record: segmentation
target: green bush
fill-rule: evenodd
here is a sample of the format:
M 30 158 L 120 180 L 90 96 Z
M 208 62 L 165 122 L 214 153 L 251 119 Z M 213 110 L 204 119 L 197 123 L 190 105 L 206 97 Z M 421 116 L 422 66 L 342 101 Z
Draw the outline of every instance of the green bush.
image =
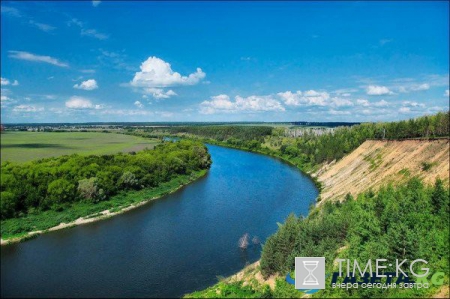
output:
M 44 211 L 48 209 L 63 210 L 69 208 L 71 204 L 83 201 L 94 203 L 104 200 L 125 190 L 136 190 L 155 187 L 180 175 L 188 175 L 193 172 L 208 168 L 211 163 L 210 156 L 205 146 L 197 142 L 184 140 L 177 142 L 168 142 L 157 146 L 151 150 L 145 150 L 132 154 L 119 153 L 114 155 L 91 156 L 80 156 L 76 154 L 54 158 L 42 159 L 21 164 L 5 162 L 1 168 L 1 219 L 25 216 L 29 211 Z
M 277 273 L 283 275 L 294 269 L 294 256 L 324 256 L 329 262 L 339 257 L 340 248 L 347 248 L 342 258 L 363 261 L 383 257 L 389 260 L 404 259 L 411 261 L 418 258 L 427 260 L 429 269 L 449 273 L 449 241 L 448 237 L 450 204 L 449 190 L 445 188 L 441 180 L 436 180 L 435 186 L 427 187 L 417 178 L 413 177 L 405 185 L 394 188 L 390 186 L 382 188 L 376 193 L 369 191 L 359 195 L 356 201 L 349 196 L 343 203 L 325 203 L 314 211 L 306 218 L 297 218 L 291 215 L 275 234 L 270 237 L 264 245 L 261 260 L 262 274 L 268 276 Z M 391 289 L 382 293 L 378 289 L 355 290 L 350 291 L 327 289 L 319 296 L 344 296 L 369 297 L 410 296 L 412 291 L 415 296 L 423 296 L 436 291 L 436 287 L 432 288 L 410 291 Z M 337 271 L 336 267 L 331 263 L 327 263 L 327 273 Z M 388 267 L 387 272 L 396 270 Z

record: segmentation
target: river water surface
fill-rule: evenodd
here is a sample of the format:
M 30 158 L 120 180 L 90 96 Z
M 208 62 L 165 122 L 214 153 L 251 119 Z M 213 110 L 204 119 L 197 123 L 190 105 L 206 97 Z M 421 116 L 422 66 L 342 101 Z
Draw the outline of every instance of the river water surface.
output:
M 64 230 L 48 233 L 27 242 L 1 247 L 1 297 L 21 296 L 46 297 L 179 297 L 186 293 L 205 288 L 217 282 L 217 276 L 228 276 L 240 270 L 248 263 L 254 262 L 260 257 L 261 245 L 251 245 L 244 251 L 238 247 L 238 240 L 245 233 L 250 234 L 250 240 L 256 235 L 262 242 L 277 230 L 277 222 L 283 222 L 291 212 L 297 215 L 307 215 L 309 206 L 319 194 L 313 182 L 294 167 L 270 157 L 227 148 L 208 145 L 214 163 L 206 176 L 174 193 L 136 209 L 109 219 Z

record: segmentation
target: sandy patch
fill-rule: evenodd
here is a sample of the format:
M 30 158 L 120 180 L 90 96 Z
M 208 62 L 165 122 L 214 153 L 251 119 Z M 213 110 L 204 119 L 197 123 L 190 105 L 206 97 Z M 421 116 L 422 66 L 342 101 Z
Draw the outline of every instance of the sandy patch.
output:
M 398 184 L 407 180 L 409 176 L 417 175 L 423 179 L 425 183 L 430 184 L 434 183 L 435 179 L 439 177 L 448 183 L 449 179 L 449 139 L 428 141 L 424 140 L 389 141 L 378 141 L 370 140 L 365 142 L 359 147 L 351 153 L 339 161 L 325 165 L 314 174 L 322 183 L 324 187 L 321 193 L 322 202 L 326 200 L 343 200 L 348 192 L 354 196 L 371 188 L 375 191 L 382 185 L 389 183 Z M 427 170 L 423 170 L 423 163 L 430 163 L 431 167 Z

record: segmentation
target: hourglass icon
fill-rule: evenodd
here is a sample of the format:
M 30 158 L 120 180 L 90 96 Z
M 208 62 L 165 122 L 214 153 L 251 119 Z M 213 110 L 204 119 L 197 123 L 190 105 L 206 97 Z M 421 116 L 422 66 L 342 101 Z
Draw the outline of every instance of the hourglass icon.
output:
M 303 263 L 304 268 L 308 271 L 308 275 L 304 278 L 303 283 L 303 285 L 319 285 L 319 281 L 318 280 L 313 274 L 314 270 L 317 268 L 319 261 L 302 261 Z

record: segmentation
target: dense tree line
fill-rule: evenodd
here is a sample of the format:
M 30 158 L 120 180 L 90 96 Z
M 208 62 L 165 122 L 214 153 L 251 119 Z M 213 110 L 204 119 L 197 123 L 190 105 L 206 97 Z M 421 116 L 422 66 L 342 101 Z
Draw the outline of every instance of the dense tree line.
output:
M 301 121 L 297 122 L 291 122 L 292 125 L 300 126 L 319 127 L 325 127 L 332 128 L 344 126 L 351 126 L 360 124 L 360 122 L 314 122 Z
M 408 138 L 424 138 L 449 137 L 449 112 L 445 113 L 441 112 L 431 116 L 425 116 L 405 121 L 381 123 L 366 123 L 349 127 L 341 127 L 336 129 L 331 133 L 318 136 L 311 133 L 305 133 L 302 137 L 286 139 L 272 140 L 272 144 L 277 143 L 281 154 L 291 159 L 295 159 L 298 164 L 304 164 L 314 165 L 339 159 L 352 151 L 368 139 L 375 139 L 396 140 Z
M 205 146 L 197 142 L 185 140 L 177 142 L 168 142 L 158 145 L 153 150 L 146 150 L 136 153 L 120 153 L 112 155 L 92 155 L 88 156 L 72 155 L 33 161 L 22 164 L 6 162 L 1 165 L 1 218 L 4 219 L 21 216 L 31 211 L 53 209 L 59 210 L 67 208 L 72 203 L 83 201 L 95 203 L 104 200 L 124 190 L 136 190 L 154 187 L 179 175 L 189 174 L 195 171 L 208 168 L 211 163 L 210 156 Z
M 260 142 L 264 142 L 264 137 L 272 133 L 272 127 L 264 126 L 239 126 L 226 125 L 222 126 L 200 126 L 175 127 L 167 128 L 168 132 L 173 134 L 184 133 L 191 134 L 206 138 L 211 138 L 219 141 L 223 141 L 232 138 L 243 140 L 245 141 L 250 140 L 256 140 Z
M 449 112 L 441 112 L 434 115 L 421 117 L 404 121 L 380 123 L 364 123 L 359 125 L 340 127 L 324 134 L 319 135 L 310 130 L 305 130 L 301 137 L 288 137 L 284 135 L 284 128 L 273 128 L 271 134 L 266 131 L 251 130 L 254 134 L 259 131 L 260 135 L 247 134 L 245 138 L 240 137 L 247 133 L 247 127 L 235 127 L 224 134 L 220 127 L 205 127 L 206 132 L 199 133 L 195 128 L 189 131 L 190 136 L 197 136 L 205 142 L 258 152 L 282 158 L 289 161 L 304 170 L 308 171 L 322 163 L 340 159 L 351 152 L 368 139 L 391 140 L 399 140 L 407 138 L 436 138 L 449 136 Z M 173 134 L 179 133 L 178 128 Z
M 206 126 L 159 128 L 152 128 L 142 131 L 134 131 L 134 134 L 150 137 L 161 137 L 165 134 L 182 135 L 199 138 L 206 142 L 259 152 L 266 154 L 283 158 L 290 161 L 304 170 L 308 170 L 324 162 L 330 162 L 334 160 L 338 160 L 355 149 L 368 139 L 395 140 L 414 138 L 428 138 L 449 137 L 449 126 L 450 112 L 440 112 L 434 115 L 401 121 L 393 122 L 363 123 L 358 125 L 342 126 L 320 135 L 306 129 L 301 137 L 285 137 L 283 128 L 274 128 L 263 126 Z
M 408 259 L 409 262 L 418 258 L 424 259 L 430 263 L 426 266 L 433 270 L 449 273 L 449 242 L 448 235 L 450 206 L 449 191 L 438 178 L 432 187 L 425 187 L 419 179 L 413 177 L 406 185 L 395 188 L 391 186 L 383 188 L 376 194 L 370 191 L 359 195 L 356 201 L 349 194 L 345 201 L 335 203 L 327 202 L 323 207 L 314 209 L 307 218 L 298 218 L 291 214 L 275 234 L 268 238 L 263 248 L 261 263 L 262 273 L 266 276 L 276 273 L 283 275 L 295 269 L 295 256 L 324 256 L 328 262 L 340 257 L 351 260 L 355 259 L 365 263 L 368 259 L 385 258 L 391 261 L 397 259 Z M 347 291 L 340 289 L 326 289 L 320 296 L 388 297 L 394 294 L 395 289 L 390 292 L 374 289 L 358 289 Z M 327 262 L 327 273 L 338 271 L 337 266 Z M 395 272 L 395 265 L 385 270 L 389 272 Z M 415 273 L 420 273 L 420 269 L 415 269 Z M 410 295 L 413 290 L 406 290 Z M 332 280 L 329 276 L 327 284 Z

